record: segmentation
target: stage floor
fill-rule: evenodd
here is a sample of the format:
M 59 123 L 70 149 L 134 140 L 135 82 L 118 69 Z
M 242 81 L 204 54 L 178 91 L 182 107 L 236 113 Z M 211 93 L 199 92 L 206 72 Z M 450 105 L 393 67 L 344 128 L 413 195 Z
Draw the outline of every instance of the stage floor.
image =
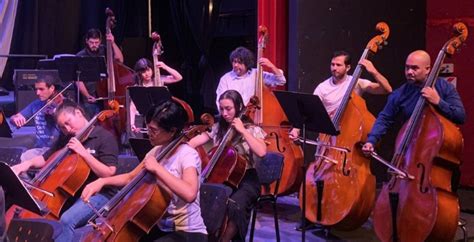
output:
M 301 232 L 295 230 L 295 226 L 300 219 L 300 211 L 298 199 L 294 196 L 285 196 L 278 198 L 278 210 L 281 241 L 292 241 L 290 242 L 301 241 Z M 329 241 L 379 241 L 374 232 L 370 219 L 360 228 L 350 232 L 333 230 L 329 236 L 325 238 L 323 230 L 314 229 L 308 230 L 306 232 L 306 241 L 316 242 Z M 270 205 L 266 205 L 257 215 L 256 228 L 255 230 L 254 241 L 259 242 L 276 241 L 274 226 L 273 216 L 271 212 L 272 210 Z M 466 227 L 468 232 L 468 241 L 474 241 L 474 214 L 465 213 L 461 213 L 461 216 L 467 223 Z M 455 241 L 463 241 L 463 234 L 461 229 L 458 229 L 455 239 Z M 250 227 L 248 232 L 246 241 L 249 241 Z

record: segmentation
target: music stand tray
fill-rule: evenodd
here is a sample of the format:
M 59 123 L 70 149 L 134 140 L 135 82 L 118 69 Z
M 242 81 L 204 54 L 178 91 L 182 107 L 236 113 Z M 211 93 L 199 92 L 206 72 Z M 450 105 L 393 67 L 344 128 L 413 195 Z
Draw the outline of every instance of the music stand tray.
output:
M 7 199 L 9 199 L 10 203 L 15 204 L 28 210 L 34 213 L 41 215 L 45 213 L 45 208 L 38 203 L 32 196 L 29 191 L 20 180 L 18 176 L 14 173 L 10 166 L 3 162 L 0 162 L 0 185 L 4 189 Z
M 157 105 L 163 102 L 171 99 L 171 95 L 166 87 L 150 87 L 132 86 L 128 88 L 129 94 L 137 109 L 140 114 L 145 115 L 148 111 L 151 106 Z

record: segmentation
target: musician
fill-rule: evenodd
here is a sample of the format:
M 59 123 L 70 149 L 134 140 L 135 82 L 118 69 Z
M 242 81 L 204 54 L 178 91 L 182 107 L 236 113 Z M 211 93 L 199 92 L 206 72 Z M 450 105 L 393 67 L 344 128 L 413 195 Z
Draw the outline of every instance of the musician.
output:
M 137 75 L 137 80 L 136 85 L 140 86 L 149 87 L 153 86 L 153 81 L 154 75 L 153 70 L 153 65 L 151 61 L 146 58 L 141 58 L 135 63 L 134 69 Z M 182 80 L 182 75 L 176 70 L 170 67 L 163 62 L 159 61 L 156 66 L 168 72 L 168 75 L 161 75 L 160 80 L 165 84 L 169 84 L 178 82 Z M 129 113 L 130 117 L 130 121 L 131 131 L 137 133 L 141 130 L 135 126 L 135 119 L 136 115 L 139 115 L 138 111 L 135 105 L 132 100 L 130 103 L 130 111 Z
M 25 172 L 30 168 L 40 168 L 46 165 L 46 160 L 56 151 L 63 147 L 67 147 L 72 151 L 81 156 L 88 165 L 92 171 L 85 184 L 97 179 L 114 175 L 116 170 L 118 155 L 118 145 L 114 137 L 111 133 L 100 126 L 94 126 L 92 130 L 85 140 L 81 141 L 74 137 L 80 131 L 87 126 L 88 121 L 82 108 L 75 103 L 65 100 L 57 109 L 55 115 L 56 121 L 62 132 L 61 136 L 45 154 L 38 156 L 12 167 L 15 173 Z M 62 232 L 57 241 L 71 241 L 74 229 L 85 225 L 94 213 L 90 206 L 99 209 L 116 193 L 117 189 L 113 187 L 105 187 L 88 200 L 89 204 L 84 203 L 81 199 L 76 199 L 75 203 L 61 215 L 60 220 L 63 226 Z
M 202 133 L 189 141 L 189 144 L 193 147 L 197 147 L 206 143 L 207 141 L 212 140 L 216 146 L 218 145 L 229 128 L 235 128 L 238 134 L 233 140 L 232 145 L 237 149 L 238 153 L 247 159 L 246 172 L 237 190 L 234 191 L 229 200 L 227 208 L 227 212 L 228 220 L 226 228 L 221 237 L 221 241 L 229 241 L 235 237 L 243 241 L 247 233 L 248 224 L 250 217 L 251 208 L 260 193 L 260 187 L 255 165 L 266 153 L 266 145 L 264 142 L 265 133 L 260 127 L 255 125 L 244 116 L 242 119 L 238 118 L 239 114 L 244 110 L 244 103 L 240 94 L 234 90 L 228 90 L 220 95 L 219 100 L 220 120 L 212 128 L 211 132 Z
M 374 149 L 374 145 L 379 142 L 381 138 L 394 123 L 397 117 L 401 117 L 404 121 L 408 120 L 413 112 L 420 95 L 424 97 L 439 113 L 455 124 L 463 124 L 465 120 L 465 111 L 459 95 L 455 87 L 442 78 L 436 81 L 435 88 L 427 87 L 423 87 L 431 69 L 431 62 L 429 54 L 422 50 L 416 50 L 408 55 L 405 65 L 405 71 L 406 83 L 397 89 L 390 95 L 386 105 L 382 111 L 378 116 L 370 133 L 367 140 L 362 149 L 363 153 L 370 154 Z
M 24 161 L 40 155 L 47 151 L 58 137 L 59 135 L 59 130 L 54 119 L 54 110 L 57 106 L 56 102 L 52 104 L 38 113 L 34 118 L 36 141 L 34 148 L 26 151 L 21 155 L 21 160 Z M 52 76 L 47 75 L 41 76 L 35 81 L 35 91 L 38 98 L 28 105 L 18 113 L 10 117 L 10 121 L 17 127 L 21 127 L 26 124 L 26 120 L 33 116 L 38 111 L 53 97 L 57 94 L 55 84 L 56 80 Z M 58 97 L 57 100 L 62 100 L 62 97 Z
M 239 47 L 230 53 L 229 59 L 232 66 L 232 71 L 228 72 L 221 77 L 216 91 L 217 97 L 216 103 L 219 110 L 219 96 L 227 90 L 235 90 L 239 92 L 245 104 L 249 102 L 250 98 L 255 95 L 255 89 L 257 68 L 252 68 L 255 66 L 254 55 L 250 50 L 244 47 Z M 277 68 L 271 61 L 266 58 L 259 58 L 258 63 L 271 69 L 272 73 L 267 72 L 263 72 L 264 83 L 271 86 L 281 86 L 286 83 L 286 79 L 282 70 Z
M 163 148 L 176 138 L 181 132 L 187 119 L 187 116 L 182 106 L 174 101 L 170 100 L 152 108 L 146 115 L 146 120 L 150 142 L 155 146 L 146 156 L 139 166 L 145 169 L 154 175 L 158 181 L 172 192 L 172 198 L 165 214 L 159 222 L 160 235 L 160 239 L 154 241 L 207 241 L 207 231 L 201 216 L 199 188 L 200 186 L 199 178 L 201 173 L 201 161 L 196 150 L 186 144 L 182 144 L 171 154 L 167 156 L 164 160 L 157 161 L 156 158 Z M 87 186 L 82 193 L 82 199 L 87 202 L 90 198 L 104 187 L 109 186 L 125 186 L 136 176 L 140 169 L 136 169 L 131 172 L 111 177 L 104 178 L 100 178 Z
M 313 94 L 319 96 L 328 113 L 331 117 L 335 114 L 341 102 L 352 79 L 352 76 L 348 74 L 351 68 L 351 57 L 349 53 L 345 51 L 335 51 L 333 54 L 330 65 L 331 77 L 325 80 L 316 87 Z M 365 92 L 373 94 L 387 94 L 392 91 L 392 87 L 388 81 L 375 67 L 372 62 L 366 59 L 363 59 L 358 63 L 365 68 L 368 73 L 372 75 L 376 82 L 365 79 L 359 78 L 353 92 L 361 96 Z M 289 132 L 289 137 L 294 140 L 298 138 L 300 134 L 300 129 L 294 128 Z M 296 230 L 302 230 L 301 225 L 297 225 Z M 310 221 L 307 222 L 308 227 L 312 226 Z
M 93 57 L 106 56 L 106 47 L 102 43 L 102 35 L 99 29 L 89 29 L 85 36 L 85 47 L 75 55 L 80 56 L 84 56 Z M 82 96 L 83 104 L 87 114 L 92 117 L 99 112 L 102 108 L 96 101 L 97 96 L 96 89 L 96 82 L 89 82 L 85 84 L 81 81 L 78 81 L 76 84 L 78 89 Z M 110 33 L 106 35 L 106 40 L 111 41 L 112 45 L 114 60 L 123 63 L 124 58 L 122 53 L 120 49 L 115 42 L 114 35 Z
M 5 196 L 3 188 L 0 185 L 0 242 L 7 241 L 8 241 L 6 233 L 7 230 L 5 218 Z

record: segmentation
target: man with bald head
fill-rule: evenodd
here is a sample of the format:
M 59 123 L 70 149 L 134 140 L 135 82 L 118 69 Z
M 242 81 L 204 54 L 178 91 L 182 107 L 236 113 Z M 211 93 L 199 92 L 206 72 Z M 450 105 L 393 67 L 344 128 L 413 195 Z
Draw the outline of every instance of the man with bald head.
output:
M 384 109 L 380 112 L 367 140 L 362 149 L 364 153 L 368 154 L 374 150 L 374 146 L 394 123 L 401 116 L 403 122 L 409 119 L 421 94 L 439 113 L 454 123 L 459 124 L 463 124 L 465 120 L 465 111 L 459 95 L 454 86 L 450 84 L 444 79 L 439 79 L 436 81 L 435 88 L 427 87 L 423 86 L 431 70 L 430 57 L 428 53 L 422 50 L 418 50 L 409 54 L 406 60 L 405 69 L 405 74 L 407 82 L 393 92 L 389 97 Z

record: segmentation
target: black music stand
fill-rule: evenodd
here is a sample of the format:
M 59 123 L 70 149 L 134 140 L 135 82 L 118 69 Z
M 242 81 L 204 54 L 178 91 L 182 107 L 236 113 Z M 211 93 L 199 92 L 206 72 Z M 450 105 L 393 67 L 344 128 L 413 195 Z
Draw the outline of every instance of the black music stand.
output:
M 129 94 L 137 109 L 140 114 L 145 115 L 148 111 L 151 106 L 157 105 L 163 102 L 171 99 L 171 95 L 166 87 L 147 87 L 133 86 L 128 88 Z
M 139 160 L 139 161 L 143 161 L 143 160 L 148 152 L 153 148 L 153 146 L 150 142 L 149 139 L 133 138 L 129 138 L 129 141 L 132 149 L 135 154 Z
M 319 96 L 311 94 L 293 92 L 279 91 L 274 91 L 275 96 L 276 96 L 290 123 L 292 123 L 294 127 L 302 129 L 303 137 L 303 154 L 305 156 L 306 136 L 307 131 L 313 131 L 318 133 L 322 133 L 330 135 L 338 135 L 339 133 L 330 118 Z M 306 172 L 308 165 L 305 157 L 304 157 L 303 191 L 302 198 L 303 196 L 302 207 L 302 241 L 305 241 L 305 230 L 306 222 L 305 218 L 306 206 Z
M 19 178 L 7 164 L 3 162 L 0 162 L 0 177 L 2 177 L 0 180 L 0 185 L 5 190 L 6 199 L 10 205 L 15 204 L 30 211 L 39 215 L 44 215 L 48 209 L 34 199 L 28 190 L 20 180 Z
M 102 56 L 97 57 L 81 56 L 60 56 L 54 59 L 42 60 L 38 61 L 38 69 L 57 69 L 59 73 L 61 80 L 65 80 L 89 82 L 96 82 L 101 79 L 107 78 L 107 71 L 105 63 L 105 58 Z M 80 98 L 79 88 L 76 88 L 77 101 L 79 104 Z

